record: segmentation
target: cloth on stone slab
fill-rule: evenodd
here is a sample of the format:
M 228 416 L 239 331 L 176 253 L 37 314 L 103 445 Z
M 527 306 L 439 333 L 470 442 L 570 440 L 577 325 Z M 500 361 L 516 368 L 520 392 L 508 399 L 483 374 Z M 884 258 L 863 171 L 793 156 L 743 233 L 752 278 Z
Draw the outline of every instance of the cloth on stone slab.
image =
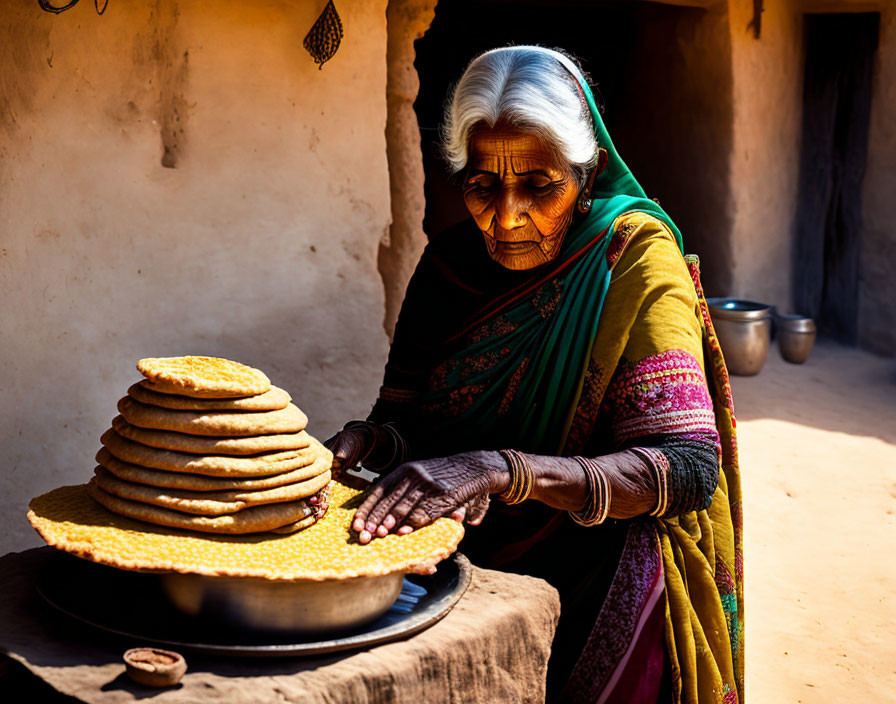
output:
M 270 660 L 220 658 L 184 653 L 189 665 L 181 687 L 152 692 L 156 704 L 203 701 L 225 701 L 235 704 L 275 701 L 302 704 L 315 702 L 404 703 L 463 701 L 468 704 L 484 704 L 497 701 L 543 702 L 547 661 L 559 613 L 557 592 L 540 579 L 474 568 L 472 585 L 457 605 L 441 622 L 409 639 L 364 650 L 319 657 Z M 44 604 L 33 588 L 39 571 L 53 548 L 41 548 L 0 557 L 0 624 L 0 650 L 59 692 L 91 704 L 118 704 L 144 698 L 149 690 L 127 679 L 121 655 L 128 646 L 69 623 Z

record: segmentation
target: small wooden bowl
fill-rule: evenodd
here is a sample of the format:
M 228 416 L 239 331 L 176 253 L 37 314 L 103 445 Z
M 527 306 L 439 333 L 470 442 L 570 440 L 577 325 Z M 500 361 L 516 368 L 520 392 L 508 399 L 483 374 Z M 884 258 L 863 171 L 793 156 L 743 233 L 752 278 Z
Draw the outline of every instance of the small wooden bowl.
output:
M 185 673 L 187 668 L 185 660 L 179 653 L 150 647 L 132 648 L 125 652 L 123 657 L 126 667 L 126 672 L 129 677 L 138 683 L 151 687 L 164 687 L 178 684 Z

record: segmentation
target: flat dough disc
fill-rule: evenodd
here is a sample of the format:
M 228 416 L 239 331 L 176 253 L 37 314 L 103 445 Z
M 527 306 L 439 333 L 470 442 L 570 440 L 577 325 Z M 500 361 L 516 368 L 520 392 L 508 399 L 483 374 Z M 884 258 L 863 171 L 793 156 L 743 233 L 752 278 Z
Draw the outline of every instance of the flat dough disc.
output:
M 291 534 L 305 529 L 315 524 L 326 511 L 322 511 L 320 516 L 316 514 L 313 514 L 299 521 L 278 528 L 272 529 L 267 533 L 280 534 Z
M 254 507 L 235 513 L 219 516 L 197 516 L 124 499 L 105 492 L 98 487 L 94 477 L 87 485 L 87 491 L 90 497 L 110 511 L 124 517 L 167 527 L 214 533 L 236 535 L 263 532 L 296 522 L 313 515 L 312 509 L 306 501 L 299 501 Z
M 127 440 L 110 428 L 100 439 L 102 445 L 121 461 L 147 468 L 217 477 L 251 477 L 270 476 L 310 465 L 319 457 L 328 457 L 329 451 L 316 444 L 303 450 L 294 450 L 242 457 L 209 455 L 203 456 L 158 449 Z M 326 465 L 323 470 L 330 469 Z
M 305 481 L 265 490 L 236 490 L 201 493 L 186 491 L 168 490 L 121 480 L 102 466 L 95 468 L 95 481 L 98 487 L 107 493 L 120 498 L 191 514 L 214 516 L 236 513 L 255 506 L 292 502 L 311 497 L 327 485 L 332 477 L 329 471 Z
M 280 410 L 286 408 L 291 400 L 291 396 L 285 391 L 277 387 L 273 387 L 267 392 L 253 396 L 223 399 L 205 399 L 157 392 L 150 390 L 146 381 L 142 381 L 131 386 L 128 390 L 128 396 L 143 404 L 176 410 L 199 411 L 203 412 L 216 411 L 261 411 Z
M 272 387 L 269 378 L 261 371 L 243 364 L 222 358 L 198 356 L 141 359 L 137 364 L 137 369 L 148 379 L 150 389 L 159 392 L 202 398 L 221 398 L 251 396 L 267 392 Z
M 422 570 L 454 552 L 464 533 L 463 525 L 446 517 L 404 536 L 391 534 L 362 546 L 350 528 L 359 492 L 333 480 L 327 514 L 313 526 L 290 535 L 274 536 L 199 535 L 134 521 L 111 512 L 90 498 L 85 485 L 61 487 L 32 500 L 27 518 L 48 544 L 86 559 L 124 569 L 167 571 L 210 575 L 258 577 L 270 579 L 340 579 Z M 278 507 L 274 505 L 247 509 L 236 516 Z
M 112 427 L 122 437 L 148 446 L 175 451 L 196 454 L 221 455 L 233 455 L 240 456 L 275 451 L 304 449 L 309 446 L 311 437 L 304 430 L 297 433 L 264 435 L 240 438 L 205 437 L 173 432 L 148 429 L 132 425 L 119 415 L 112 420 Z
M 309 527 L 322 518 L 327 512 L 329 506 L 330 494 L 330 486 L 329 484 L 316 494 L 317 502 L 311 504 L 313 515 L 299 521 L 293 524 L 289 524 L 269 531 L 269 533 L 282 534 L 290 534 Z
M 170 431 L 201 436 L 243 437 L 272 434 L 295 433 L 305 429 L 308 420 L 304 413 L 291 403 L 283 410 L 248 413 L 221 411 L 204 413 L 191 411 L 176 411 L 142 404 L 129 397 L 123 397 L 118 404 L 118 410 L 130 424 L 145 428 Z
M 271 476 L 250 478 L 225 478 L 186 473 L 152 469 L 121 461 L 111 454 L 104 446 L 96 455 L 96 461 L 103 467 L 122 480 L 140 484 L 175 490 L 201 492 L 227 491 L 240 489 L 249 490 L 269 489 L 309 479 L 318 476 L 326 471 L 329 461 L 324 455 L 319 456 L 309 465 Z

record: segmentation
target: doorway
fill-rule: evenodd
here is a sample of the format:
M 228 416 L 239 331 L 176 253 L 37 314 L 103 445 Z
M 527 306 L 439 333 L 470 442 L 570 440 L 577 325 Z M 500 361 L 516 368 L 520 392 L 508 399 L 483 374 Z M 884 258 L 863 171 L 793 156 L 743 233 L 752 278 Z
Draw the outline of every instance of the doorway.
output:
M 870 116 L 873 62 L 878 42 L 880 15 L 876 13 L 806 15 L 806 61 L 803 103 L 803 131 L 795 241 L 793 301 L 796 311 L 815 318 L 821 332 L 843 343 L 855 345 L 857 341 L 862 219 L 862 184 L 866 162 Z
M 470 60 L 484 50 L 510 44 L 536 44 L 562 48 L 576 55 L 592 78 L 604 108 L 603 118 L 618 150 L 650 197 L 657 198 L 683 231 L 686 250 L 700 255 L 708 295 L 727 293 L 731 276 L 728 166 L 732 141 L 732 86 L 729 33 L 725 8 L 720 3 L 709 9 L 624 0 L 444 0 L 438 4 L 432 26 L 415 44 L 420 89 L 415 105 L 422 138 L 426 203 L 424 229 L 430 237 L 468 216 L 456 183 L 452 183 L 438 151 L 438 129 L 446 96 Z

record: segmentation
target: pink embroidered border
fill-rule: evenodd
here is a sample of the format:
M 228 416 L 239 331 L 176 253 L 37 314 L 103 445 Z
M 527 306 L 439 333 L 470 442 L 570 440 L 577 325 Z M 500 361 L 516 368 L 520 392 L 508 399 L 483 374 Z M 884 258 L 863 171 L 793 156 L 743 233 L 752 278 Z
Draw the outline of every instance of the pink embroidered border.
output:
M 648 357 L 636 363 L 621 363 L 607 393 L 606 400 L 612 414 L 614 438 L 619 446 L 638 438 L 660 434 L 691 435 L 700 434 L 718 438 L 713 408 L 704 373 L 696 359 L 683 350 L 672 350 Z

